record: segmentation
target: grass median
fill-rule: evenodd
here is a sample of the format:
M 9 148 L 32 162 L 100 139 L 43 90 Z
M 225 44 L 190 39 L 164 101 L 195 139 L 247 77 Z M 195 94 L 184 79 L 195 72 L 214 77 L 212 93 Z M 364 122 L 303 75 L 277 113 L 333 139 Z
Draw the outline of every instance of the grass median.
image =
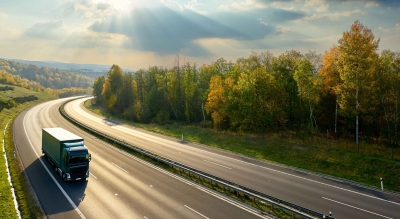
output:
M 400 191 L 400 149 L 392 149 L 382 145 L 374 144 L 360 143 L 359 147 L 354 143 L 348 140 L 336 140 L 319 137 L 304 139 L 299 138 L 292 132 L 268 133 L 263 135 L 245 134 L 240 134 L 224 131 L 217 131 L 212 129 L 178 123 L 167 124 L 163 125 L 153 124 L 142 124 L 130 122 L 109 114 L 99 107 L 92 105 L 90 100 L 85 102 L 85 107 L 97 114 L 117 121 L 150 131 L 181 139 L 183 133 L 185 141 L 195 142 L 262 160 L 270 161 L 294 167 L 342 178 L 366 185 L 371 186 L 380 187 L 380 177 L 383 178 L 384 186 L 385 190 Z M 392 160 L 391 157 L 392 151 L 394 155 Z
M 16 150 L 13 139 L 13 119 L 21 112 L 25 109 L 35 105 L 55 98 L 55 97 L 23 88 L 11 86 L 15 90 L 0 91 L 0 101 L 4 103 L 10 103 L 12 100 L 17 98 L 22 99 L 31 95 L 32 95 L 38 98 L 37 100 L 24 102 L 19 104 L 12 104 L 12 107 L 8 108 L 3 108 L 0 113 L 0 128 L 2 136 L 5 140 L 5 147 L 12 181 L 22 218 L 44 218 L 43 214 L 36 200 L 33 192 L 27 179 L 18 156 L 13 157 Z M 7 176 L 4 156 L 0 156 L 0 218 L 18 218 L 12 198 L 10 185 L 8 181 Z M 6 125 L 10 120 L 5 136 L 2 135 Z M 32 100 L 32 98 L 25 98 L 28 100 Z M 0 84 L 0 86 L 6 86 L 1 84 Z

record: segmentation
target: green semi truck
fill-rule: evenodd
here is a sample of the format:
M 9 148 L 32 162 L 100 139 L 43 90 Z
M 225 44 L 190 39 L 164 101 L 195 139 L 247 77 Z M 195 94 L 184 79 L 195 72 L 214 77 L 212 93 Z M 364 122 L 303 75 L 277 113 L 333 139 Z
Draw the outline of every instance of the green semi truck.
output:
M 89 177 L 89 162 L 91 159 L 91 155 L 88 151 L 88 148 L 84 144 L 84 139 L 62 128 L 42 128 L 42 151 L 46 159 L 54 166 L 57 173 L 61 176 L 64 181 L 73 181 L 78 180 L 85 179 Z

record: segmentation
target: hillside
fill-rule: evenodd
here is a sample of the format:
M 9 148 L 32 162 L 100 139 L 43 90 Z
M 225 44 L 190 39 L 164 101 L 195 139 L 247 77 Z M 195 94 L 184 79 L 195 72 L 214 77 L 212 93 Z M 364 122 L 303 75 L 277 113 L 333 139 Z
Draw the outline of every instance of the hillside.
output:
M 29 184 L 21 169 L 19 157 L 14 158 L 13 154 L 15 150 L 12 138 L 12 119 L 22 111 L 25 109 L 42 102 L 57 98 L 55 96 L 15 86 L 0 84 L 0 128 L 2 132 L 9 121 L 11 120 L 8 126 L 5 138 L 5 148 L 13 185 L 17 197 L 20 213 L 21 211 L 22 218 L 41 218 L 42 214 L 39 206 L 37 206 L 33 195 L 29 189 Z M 4 156 L 0 156 L 0 192 L 1 196 L 0 203 L 0 218 L 17 218 L 10 190 L 10 184 L 8 183 Z
M 57 89 L 69 88 L 73 87 L 82 88 L 86 89 L 92 87 L 93 80 L 87 76 L 82 75 L 75 72 L 45 67 L 39 67 L 35 65 L 31 64 L 25 64 L 18 62 L 8 60 L 0 59 L 0 69 L 8 73 L 13 75 L 17 75 L 28 80 L 37 82 L 41 85 L 46 88 Z
M 35 65 L 39 67 L 44 67 L 57 69 L 71 71 L 83 75 L 90 77 L 92 79 L 94 79 L 100 76 L 106 76 L 110 68 L 110 65 L 88 64 L 67 63 L 50 61 L 33 61 L 29 60 L 13 59 L 3 59 L 13 61 L 25 64 L 30 64 Z M 133 70 L 127 69 L 122 69 L 126 72 L 134 72 Z

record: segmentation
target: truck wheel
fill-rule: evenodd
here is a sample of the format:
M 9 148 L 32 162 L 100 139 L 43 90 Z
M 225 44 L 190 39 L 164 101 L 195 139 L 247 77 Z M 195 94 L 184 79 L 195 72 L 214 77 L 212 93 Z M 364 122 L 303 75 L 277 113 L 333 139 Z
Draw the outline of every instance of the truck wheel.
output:
M 64 171 L 62 174 L 62 178 L 65 182 L 66 181 L 66 177 Z
M 55 167 L 55 171 L 58 172 L 57 167 L 56 165 Z

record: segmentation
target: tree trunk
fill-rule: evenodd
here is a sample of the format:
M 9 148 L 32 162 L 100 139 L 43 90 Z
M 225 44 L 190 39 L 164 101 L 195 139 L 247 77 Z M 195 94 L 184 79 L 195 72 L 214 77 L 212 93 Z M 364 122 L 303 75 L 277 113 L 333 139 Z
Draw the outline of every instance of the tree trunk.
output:
M 202 105 L 202 111 L 203 117 L 203 121 L 205 121 L 204 107 L 203 102 Z
M 337 128 L 337 121 L 338 107 L 338 101 L 337 103 L 338 99 L 338 95 L 336 93 L 336 101 L 335 106 L 336 104 L 335 109 L 335 125 L 334 130 L 336 136 Z
M 312 128 L 314 128 L 312 119 L 313 115 L 312 108 L 309 100 L 310 115 L 310 121 Z
M 358 116 L 359 118 L 358 113 L 358 88 L 357 86 L 356 93 L 356 144 L 358 148 L 358 154 L 359 152 L 359 141 L 358 137 L 359 131 L 359 120 Z

